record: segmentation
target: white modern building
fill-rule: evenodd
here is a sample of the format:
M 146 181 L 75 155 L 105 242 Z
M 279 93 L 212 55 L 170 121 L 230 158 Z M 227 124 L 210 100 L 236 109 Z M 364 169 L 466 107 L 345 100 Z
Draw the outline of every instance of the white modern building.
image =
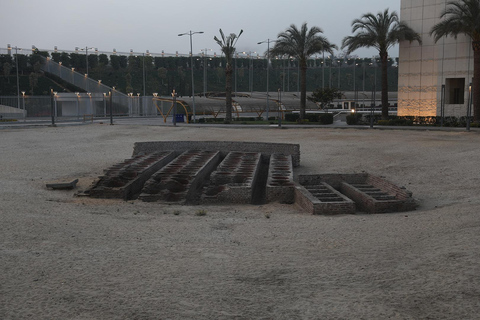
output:
M 449 0 L 401 0 L 401 9 L 400 18 L 422 36 L 422 46 L 415 42 L 410 43 L 407 41 L 400 43 L 399 61 L 398 102 L 398 116 L 441 116 L 442 96 L 442 86 L 444 89 L 444 116 L 466 116 L 469 86 L 473 76 L 473 52 L 470 38 L 460 35 L 456 39 L 452 37 L 444 38 L 435 43 L 433 37 L 429 36 L 433 26 L 440 21 L 440 16 Z

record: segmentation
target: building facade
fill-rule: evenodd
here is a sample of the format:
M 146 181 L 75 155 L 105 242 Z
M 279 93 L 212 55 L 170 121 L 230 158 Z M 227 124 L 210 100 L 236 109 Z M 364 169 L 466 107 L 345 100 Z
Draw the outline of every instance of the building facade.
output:
M 442 38 L 436 44 L 430 33 L 433 26 L 441 21 L 440 16 L 445 9 L 448 0 L 401 0 L 401 9 L 400 18 L 422 36 L 422 44 L 405 42 L 400 43 L 399 58 L 398 104 L 398 116 L 442 116 L 442 101 L 444 101 L 444 116 L 467 116 L 467 108 L 469 88 L 473 75 L 473 52 L 470 38 L 460 34 L 456 39 L 452 37 Z

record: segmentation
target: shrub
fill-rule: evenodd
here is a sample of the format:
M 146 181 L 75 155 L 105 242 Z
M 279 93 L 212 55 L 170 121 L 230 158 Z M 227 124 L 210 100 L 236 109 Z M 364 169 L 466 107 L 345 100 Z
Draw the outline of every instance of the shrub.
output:
M 305 119 L 309 121 L 307 122 L 319 122 L 319 116 L 318 114 L 310 113 L 306 113 L 305 115 Z
M 205 216 L 207 213 L 208 212 L 204 209 L 200 209 L 196 211 L 195 214 L 197 216 Z
M 334 123 L 333 122 L 333 114 L 331 113 L 326 113 L 324 114 L 320 114 L 319 117 L 319 122 L 325 125 Z
M 353 113 L 349 115 L 347 115 L 346 120 L 348 125 L 355 125 L 359 124 L 360 120 L 362 116 L 362 115 L 357 113 Z
M 285 116 L 285 121 L 290 122 L 296 122 L 299 118 L 299 114 L 297 113 L 286 113 Z

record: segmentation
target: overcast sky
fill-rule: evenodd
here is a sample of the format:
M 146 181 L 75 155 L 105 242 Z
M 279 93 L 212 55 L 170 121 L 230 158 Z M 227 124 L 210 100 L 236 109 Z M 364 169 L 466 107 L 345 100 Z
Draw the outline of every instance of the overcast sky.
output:
M 321 28 L 328 39 L 340 47 L 342 38 L 351 34 L 351 21 L 368 12 L 376 13 L 387 8 L 400 12 L 400 0 L 339 0 L 335 1 L 313 0 L 254 0 L 233 1 L 229 0 L 181 0 L 177 1 L 153 0 L 138 0 L 134 1 L 112 0 L 0 0 L 0 47 L 6 48 L 8 44 L 22 48 L 29 48 L 33 45 L 41 49 L 53 50 L 54 46 L 64 50 L 72 50 L 76 47 L 95 47 L 102 51 L 112 51 L 114 47 L 119 52 L 129 52 L 131 48 L 136 52 L 144 52 L 148 50 L 152 53 L 176 53 L 188 53 L 190 49 L 189 36 L 178 37 L 178 34 L 190 31 L 201 31 L 205 33 L 193 35 L 193 52 L 197 53 L 206 48 L 221 53 L 218 46 L 212 38 L 219 33 L 219 27 L 227 34 L 245 30 L 237 44 L 237 51 L 254 51 L 263 54 L 268 46 L 256 44 L 269 38 L 274 39 L 291 24 L 299 26 L 304 22 Z M 377 53 L 374 49 L 362 49 L 353 53 L 361 57 L 371 56 Z M 390 56 L 398 57 L 398 47 L 390 51 Z

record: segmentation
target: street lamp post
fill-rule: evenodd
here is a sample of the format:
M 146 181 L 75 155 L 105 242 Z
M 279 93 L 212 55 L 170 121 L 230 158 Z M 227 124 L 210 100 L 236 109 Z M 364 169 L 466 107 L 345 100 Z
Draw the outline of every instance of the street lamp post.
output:
M 235 92 L 235 97 L 237 97 L 237 66 L 238 52 L 235 52 L 235 53 L 234 57 L 235 55 L 234 71 L 234 75 L 235 87 L 234 86 Z
M 81 51 L 85 50 L 86 54 L 86 75 L 88 78 L 88 68 L 89 70 L 88 63 L 88 50 L 90 49 L 92 50 L 96 48 L 85 46 L 87 47 L 80 49 Z
M 25 102 L 25 91 L 22 91 L 23 101 L 23 114 L 24 122 L 26 121 L 26 117 Z
M 470 83 L 468 89 L 468 98 L 467 107 L 466 130 L 469 131 L 470 131 L 470 125 L 471 109 L 473 97 L 472 96 L 472 83 Z
M 207 87 L 207 70 L 208 64 L 207 51 L 211 51 L 213 49 L 209 49 L 205 48 L 206 49 L 202 49 L 204 59 L 203 64 L 203 86 L 203 93 L 204 97 L 206 97 Z M 236 74 L 235 75 L 236 77 Z
M 269 39 L 256 43 L 259 44 L 267 43 L 267 106 L 266 115 L 267 113 L 266 119 L 268 122 L 269 114 L 269 71 L 270 63 L 269 59 L 270 59 L 269 55 L 270 47 L 270 42 L 275 42 L 275 40 L 271 40 Z
M 191 75 L 192 89 L 193 109 L 193 121 L 195 124 L 196 115 L 195 104 L 195 100 L 194 81 L 193 60 L 193 50 L 192 35 L 195 34 L 201 34 L 205 33 L 203 31 L 195 32 L 190 30 L 190 31 L 186 33 L 178 34 L 178 36 L 190 35 L 190 44 L 191 70 Z
M 115 87 L 113 87 L 112 90 L 109 91 L 109 99 L 110 111 L 109 109 L 110 115 L 110 125 L 113 125 L 113 92 L 115 89 Z
M 242 53 L 247 55 L 247 57 L 249 60 L 249 85 L 250 97 L 252 97 L 253 91 L 253 54 L 257 52 L 248 51 L 250 52 L 242 52 Z
M 171 93 L 173 100 L 173 125 L 176 126 L 176 101 L 177 93 L 176 93 L 174 88 L 172 93 Z
M 89 91 L 88 80 L 88 50 L 90 49 L 94 49 L 96 48 L 86 46 L 85 48 L 81 48 L 80 50 L 82 51 L 85 50 L 86 54 L 86 65 L 85 82 L 85 87 L 86 91 Z
M 15 55 L 16 73 L 16 77 L 17 95 L 17 108 L 20 109 L 20 95 L 19 82 L 18 63 L 18 50 L 22 51 L 20 50 L 23 50 L 17 46 L 15 46 Z M 9 44 L 9 48 L 7 49 L 11 50 L 12 48 Z
M 281 90 L 279 87 L 278 92 L 278 105 L 279 103 L 278 112 L 278 124 L 279 128 L 281 128 L 282 112 L 281 92 Z

